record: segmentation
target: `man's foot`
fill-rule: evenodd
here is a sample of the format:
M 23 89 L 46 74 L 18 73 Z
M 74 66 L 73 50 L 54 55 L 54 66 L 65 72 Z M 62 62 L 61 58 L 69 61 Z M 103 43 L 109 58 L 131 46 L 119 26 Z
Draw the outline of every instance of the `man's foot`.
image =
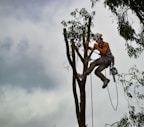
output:
M 111 80 L 107 79 L 104 81 L 104 83 L 102 87 L 103 89 L 107 87 L 107 86 L 110 81 Z

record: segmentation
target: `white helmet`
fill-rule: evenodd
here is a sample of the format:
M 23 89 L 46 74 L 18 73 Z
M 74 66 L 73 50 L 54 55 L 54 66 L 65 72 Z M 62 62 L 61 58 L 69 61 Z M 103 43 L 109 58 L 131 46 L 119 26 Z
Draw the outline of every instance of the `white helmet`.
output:
M 95 35 L 94 33 L 93 39 L 96 41 L 101 38 L 102 38 L 102 34 L 98 33 L 96 33 Z

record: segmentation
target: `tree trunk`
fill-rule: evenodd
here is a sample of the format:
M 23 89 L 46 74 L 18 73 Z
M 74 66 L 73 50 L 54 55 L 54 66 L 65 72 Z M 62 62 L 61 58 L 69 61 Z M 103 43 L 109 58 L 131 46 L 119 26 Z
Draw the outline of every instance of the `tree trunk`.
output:
M 86 119 L 85 121 L 86 112 L 85 114 L 86 106 L 86 95 L 85 88 L 85 84 L 83 84 L 83 81 L 80 88 L 80 105 L 81 113 L 80 111 L 81 116 L 80 114 L 81 121 L 79 126 L 82 127 L 86 127 L 86 122 L 85 124 Z

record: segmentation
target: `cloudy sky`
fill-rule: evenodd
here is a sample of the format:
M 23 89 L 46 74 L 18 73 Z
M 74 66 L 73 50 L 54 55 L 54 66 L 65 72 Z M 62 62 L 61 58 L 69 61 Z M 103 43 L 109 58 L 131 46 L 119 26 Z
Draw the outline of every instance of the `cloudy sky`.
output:
M 65 67 L 68 66 L 65 51 L 65 47 L 63 38 L 61 20 L 70 20 L 70 12 L 77 8 L 81 9 L 83 7 L 90 10 L 90 0 L 82 1 L 84 0 L 6 0 L 0 0 L 0 126 L 3 127 L 65 127 L 69 126 L 73 127 L 77 127 L 77 125 L 71 81 L 71 69 Z M 119 73 L 126 73 L 131 66 L 137 64 L 138 68 L 144 70 L 142 63 L 142 56 L 138 59 L 129 58 L 125 49 L 125 41 L 118 35 L 116 23 L 114 16 L 108 11 L 104 7 L 102 3 L 100 3 L 93 9 L 97 12 L 94 20 L 95 26 L 92 32 L 99 32 L 103 34 L 104 40 L 110 43 L 112 52 L 115 56 L 117 70 L 118 68 Z M 92 74 L 94 110 L 94 125 L 100 127 L 104 127 L 105 124 L 117 121 L 127 112 L 127 102 L 124 97 L 121 84 L 118 85 L 119 93 L 119 100 L 118 110 L 114 111 L 111 106 L 107 90 L 103 90 L 101 87 L 102 84 L 100 80 Z M 87 108 L 86 112 L 87 118 L 86 124 L 91 127 L 91 95 L 90 78 L 89 78 L 86 86 L 87 98 Z M 111 94 L 114 105 L 116 105 L 117 100 L 116 95 L 115 84 L 111 81 L 109 89 Z M 106 73 L 109 77 L 109 72 L 107 69 Z M 95 53 L 96 59 L 98 57 Z

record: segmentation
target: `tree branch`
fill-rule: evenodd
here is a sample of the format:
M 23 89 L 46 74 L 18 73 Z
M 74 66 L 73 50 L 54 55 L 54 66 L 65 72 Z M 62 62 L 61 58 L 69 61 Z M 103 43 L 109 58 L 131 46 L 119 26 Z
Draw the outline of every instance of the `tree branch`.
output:
M 65 28 L 64 27 L 63 32 L 66 46 L 66 54 L 70 65 L 73 66 L 73 63 L 71 59 L 70 54 L 69 46 L 67 38 L 67 32 Z
M 82 62 L 83 64 L 84 60 L 78 49 L 75 45 L 74 41 L 72 39 L 72 46 L 75 50 L 77 54 Z
M 94 50 L 92 50 L 89 55 L 88 57 L 88 61 L 89 60 Z
M 72 52 L 72 57 L 73 61 L 72 65 L 73 73 L 75 77 L 77 80 L 78 84 L 82 83 L 81 82 L 77 74 L 76 66 L 75 57 L 75 51 L 72 45 L 71 44 Z
M 77 120 L 79 124 L 80 122 L 80 109 L 78 99 L 76 87 L 76 79 L 74 75 L 74 72 L 73 75 L 73 93 L 75 102 L 76 112 Z
M 84 44 L 84 58 L 85 58 L 84 62 L 84 66 L 83 70 L 84 68 L 83 72 L 85 72 L 87 70 L 88 64 L 88 60 L 89 60 L 87 52 L 88 52 L 88 49 L 90 37 L 90 33 L 91 21 L 91 17 L 89 17 L 88 25 L 87 38 L 88 43 L 83 42 Z M 82 40 L 85 41 L 85 39 Z

